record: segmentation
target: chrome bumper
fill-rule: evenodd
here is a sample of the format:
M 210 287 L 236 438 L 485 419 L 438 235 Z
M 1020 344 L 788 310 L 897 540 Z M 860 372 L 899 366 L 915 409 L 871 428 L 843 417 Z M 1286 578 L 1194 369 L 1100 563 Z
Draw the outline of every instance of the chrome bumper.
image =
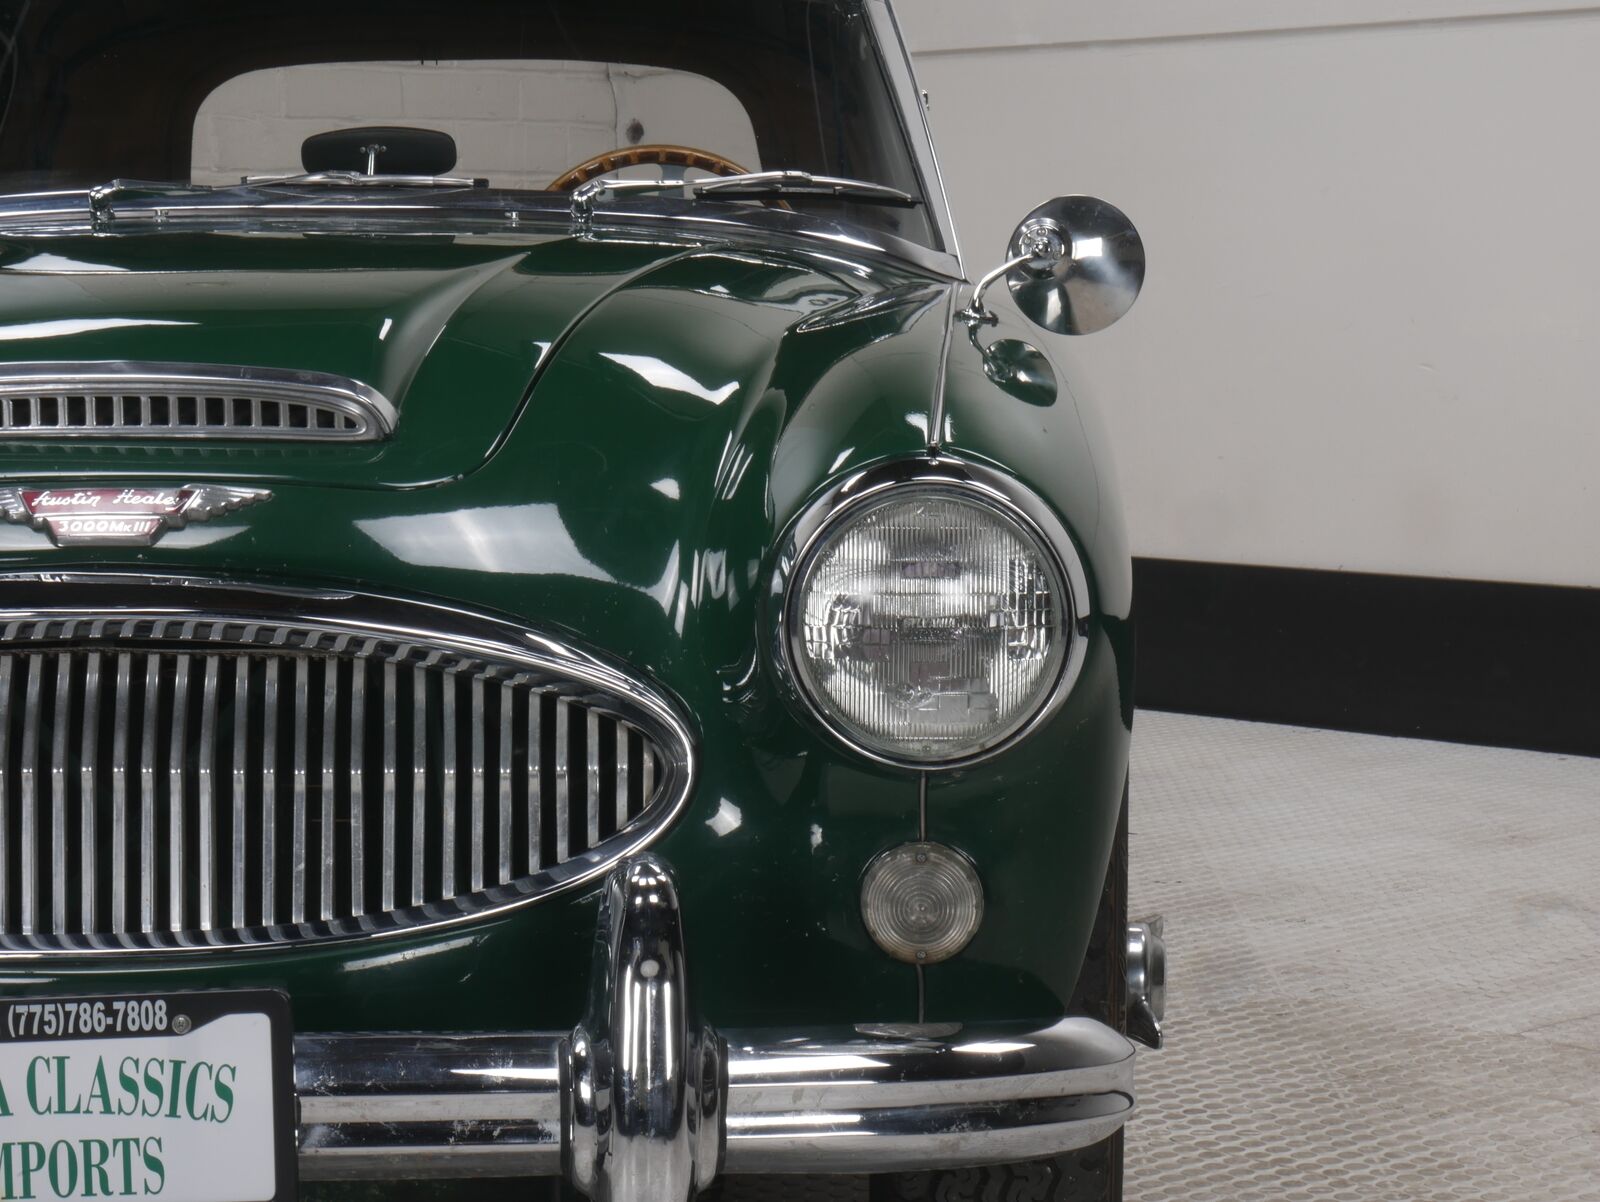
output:
M 1025 1160 L 1086 1146 L 1116 1131 L 1132 1112 L 1134 1049 L 1121 1035 L 1090 1019 L 1066 1019 L 1040 1030 L 919 1027 L 820 1032 L 801 1038 L 770 1032 L 710 1030 L 689 1012 L 681 922 L 671 873 L 658 859 L 643 856 L 619 866 L 608 882 L 597 944 L 594 987 L 587 1016 L 571 1033 L 511 1035 L 302 1035 L 296 1039 L 295 1073 L 300 1107 L 300 1170 L 304 1179 L 395 1179 L 563 1175 L 595 1202 L 676 1202 L 707 1186 L 717 1173 L 866 1173 Z

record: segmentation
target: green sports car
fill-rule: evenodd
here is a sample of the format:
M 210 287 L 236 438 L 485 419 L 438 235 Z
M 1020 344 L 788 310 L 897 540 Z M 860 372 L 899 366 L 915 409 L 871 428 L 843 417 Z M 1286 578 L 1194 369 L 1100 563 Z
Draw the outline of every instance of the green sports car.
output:
M 1165 972 L 1160 923 L 1128 921 L 1126 819 L 1133 663 L 1130 557 L 1103 437 L 1060 358 L 1027 340 L 1099 330 L 1131 307 L 1145 276 L 1139 235 L 1112 205 L 1064 196 L 1027 216 L 1002 261 L 963 265 L 909 58 L 886 0 L 0 0 L 0 1197 L 256 1202 L 306 1196 L 525 1196 L 532 1187 L 609 1202 L 673 1202 L 697 1195 L 1120 1199 L 1123 1126 L 1134 1110 L 1134 1040 L 1158 1047 Z

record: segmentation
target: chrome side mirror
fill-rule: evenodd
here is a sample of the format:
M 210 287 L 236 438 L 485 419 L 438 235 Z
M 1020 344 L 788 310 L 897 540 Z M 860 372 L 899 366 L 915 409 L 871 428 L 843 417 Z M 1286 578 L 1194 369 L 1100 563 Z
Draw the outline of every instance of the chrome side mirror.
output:
M 1050 332 L 1073 335 L 1095 333 L 1112 325 L 1131 309 L 1144 283 L 1145 255 L 1142 240 L 1132 222 L 1117 207 L 1093 197 L 1071 196 L 1051 200 L 1028 215 L 1011 238 L 1007 261 L 977 282 L 971 302 L 959 316 L 971 327 L 995 323 L 996 318 L 982 303 L 988 289 L 1004 278 L 1020 310 L 1036 324 Z

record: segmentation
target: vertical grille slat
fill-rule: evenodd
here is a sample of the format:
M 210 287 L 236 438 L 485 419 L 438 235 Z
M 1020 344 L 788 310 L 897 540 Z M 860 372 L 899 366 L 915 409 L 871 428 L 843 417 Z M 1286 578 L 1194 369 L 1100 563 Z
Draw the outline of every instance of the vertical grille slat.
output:
M 383 664 L 382 844 L 382 865 L 380 905 L 385 912 L 392 911 L 396 904 L 397 839 L 398 835 L 396 819 L 398 762 L 397 753 L 398 721 L 398 689 L 397 666 L 391 658 Z
M 34 951 L 174 949 L 281 943 L 415 926 L 532 896 L 598 864 L 609 841 L 637 837 L 641 816 L 666 800 L 655 795 L 662 753 L 644 724 L 602 706 L 593 686 L 570 687 L 560 677 L 371 634 L 158 616 L 8 622 L 0 675 L 0 955 Z
M 28 657 L 20 794 L 21 808 L 21 934 L 35 934 L 37 919 L 39 860 L 40 852 L 37 827 L 40 723 L 39 709 L 44 657 L 36 654 Z
M 364 851 L 366 802 L 364 760 L 366 664 L 364 659 L 353 662 L 350 689 L 350 715 L 348 732 L 350 804 L 348 808 L 350 915 L 360 917 L 366 913 L 365 866 Z
M 9 830 L 12 800 L 10 794 L 9 771 L 11 745 L 10 732 L 11 725 L 13 656 L 0 654 L 0 705 L 4 705 L 4 712 L 0 714 L 0 864 L 6 869 L 6 876 L 0 880 L 0 930 L 10 929 L 12 918 L 10 899 L 12 852 Z
M 207 655 L 204 660 L 201 718 L 200 757 L 198 767 L 198 926 L 203 931 L 211 931 L 218 925 L 216 909 L 217 867 L 215 788 L 219 681 L 221 661 L 217 655 Z
M 556 843 L 556 864 L 565 863 L 572 855 L 570 782 L 569 775 L 570 733 L 569 701 L 565 698 L 558 698 L 556 705 L 555 733 Z
M 601 749 L 600 716 L 597 711 L 591 709 L 587 714 L 585 736 L 585 750 L 586 772 L 585 780 L 586 848 L 596 846 L 600 840 L 602 802 L 600 797 Z
M 171 931 L 180 932 L 186 929 L 186 895 L 187 880 L 185 848 L 186 831 L 189 682 L 190 656 L 181 653 L 175 659 L 168 767 L 168 926 Z
M 277 895 L 278 799 L 279 717 L 280 713 L 282 661 L 276 657 L 266 662 L 263 701 L 263 756 L 261 808 L 261 924 L 271 927 L 281 921 Z
M 99 825 L 96 793 L 100 775 L 98 760 L 102 663 L 102 655 L 92 651 L 86 658 L 81 747 L 79 759 L 80 855 L 79 865 L 80 909 L 78 930 L 88 934 L 97 930 L 99 875 L 97 868 Z
M 336 796 L 336 756 L 339 681 L 336 661 L 331 660 L 323 662 L 324 682 L 322 705 L 322 763 L 320 787 L 321 806 L 319 820 L 321 861 L 319 866 L 318 913 L 324 922 L 334 917 L 335 903 L 334 895 L 337 847 L 335 818 Z
M 294 660 L 293 749 L 291 832 L 290 847 L 290 891 L 289 922 L 297 925 L 305 922 L 307 913 L 307 830 L 309 735 L 310 659 L 300 655 Z
M 156 762 L 157 724 L 159 716 L 160 660 L 156 655 L 146 654 L 143 692 L 140 700 L 143 711 L 143 724 L 139 780 L 140 786 L 140 931 L 148 933 L 155 931 L 156 865 Z
M 630 801 L 629 788 L 631 745 L 631 728 L 625 723 L 617 722 L 615 739 L 616 781 L 613 796 L 615 829 L 620 832 L 627 827 L 630 817 L 629 811 Z
M 485 779 L 484 682 L 481 677 L 475 677 L 471 684 L 471 776 L 470 869 L 470 887 L 473 892 L 482 891 L 485 883 Z
M 411 677 L 413 725 L 412 734 L 413 768 L 412 772 L 411 811 L 410 904 L 414 906 L 422 904 L 425 898 L 424 881 L 427 817 L 422 801 L 427 795 L 427 700 L 426 677 L 423 667 L 413 666 Z
M 232 718 L 231 827 L 230 910 L 232 926 L 237 929 L 248 925 L 248 849 L 247 826 L 250 803 L 250 779 L 248 760 L 251 666 L 248 660 L 240 659 L 234 665 L 234 696 Z
M 515 692 L 510 684 L 502 683 L 500 690 L 499 756 L 497 783 L 498 787 L 498 841 L 498 872 L 495 884 L 506 884 L 512 876 L 513 786 L 512 775 L 513 769 L 512 750 Z
M 128 848 L 129 835 L 128 814 L 128 790 L 132 693 L 132 655 L 124 651 L 116 656 L 116 673 L 112 704 L 114 727 L 111 765 L 112 783 L 111 902 L 110 930 L 130 929 L 134 923 L 129 897 Z M 9 688 L 0 688 L 0 696 L 9 698 Z M 4 752 L 0 752 L 0 764 L 5 762 Z M 0 919 L 0 930 L 5 926 Z
M 542 760 L 542 726 L 543 698 L 535 694 L 529 697 L 527 709 L 527 741 L 525 753 L 527 788 L 527 800 L 525 811 L 527 830 L 527 862 L 529 872 L 543 868 L 543 788 L 540 767 Z
M 442 728 L 440 742 L 442 750 L 442 791 L 443 809 L 441 822 L 440 863 L 441 892 L 449 898 L 457 893 L 456 855 L 456 829 L 459 806 L 458 731 L 456 719 L 456 677 L 452 672 L 442 675 Z
M 68 804 L 67 790 L 68 768 L 67 757 L 68 739 L 73 724 L 71 710 L 72 657 L 64 655 L 57 658 L 57 664 L 50 766 L 51 818 L 50 840 L 52 868 L 51 891 L 51 923 L 54 934 L 64 934 L 68 928 L 67 912 L 69 876 L 67 816 Z

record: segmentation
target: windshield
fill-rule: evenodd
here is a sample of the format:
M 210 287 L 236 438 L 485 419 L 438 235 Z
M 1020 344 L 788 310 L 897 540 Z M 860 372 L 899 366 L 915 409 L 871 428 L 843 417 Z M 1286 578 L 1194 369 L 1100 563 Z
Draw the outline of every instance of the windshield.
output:
M 463 177 L 494 189 L 562 191 L 596 175 L 702 177 L 752 171 L 794 170 L 888 185 L 922 199 L 924 190 L 861 0 L 336 0 L 0 0 L 0 193 L 83 189 L 118 178 L 227 187 L 247 176 L 282 176 L 313 170 Z M 938 246 L 925 206 L 890 207 L 849 196 L 784 196 L 783 203 Z

